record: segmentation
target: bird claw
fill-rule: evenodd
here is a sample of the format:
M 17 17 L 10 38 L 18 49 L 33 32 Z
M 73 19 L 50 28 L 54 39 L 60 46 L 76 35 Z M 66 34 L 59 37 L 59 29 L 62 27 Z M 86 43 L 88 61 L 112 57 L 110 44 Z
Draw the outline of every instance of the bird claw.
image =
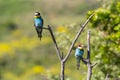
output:
M 77 63 L 76 67 L 77 65 L 77 70 L 79 70 L 80 64 L 81 63 Z

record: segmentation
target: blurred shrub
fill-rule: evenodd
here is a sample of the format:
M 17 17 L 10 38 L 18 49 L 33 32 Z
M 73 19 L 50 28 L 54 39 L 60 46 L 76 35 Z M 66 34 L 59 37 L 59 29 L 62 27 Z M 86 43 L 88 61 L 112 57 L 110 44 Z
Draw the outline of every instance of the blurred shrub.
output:
M 13 22 L 11 21 L 7 21 L 5 22 L 0 24 L 1 28 L 0 26 L 1 29 L 9 31 L 17 29 L 17 25 Z
M 98 77 L 103 77 L 103 75 L 101 75 L 102 72 L 104 74 L 104 77 L 107 73 L 111 74 L 111 79 L 116 80 L 116 78 L 120 79 L 119 73 L 120 74 L 119 68 L 120 64 L 117 63 L 120 63 L 120 58 L 119 60 L 120 56 L 119 54 L 120 52 L 120 44 L 119 46 L 120 42 L 120 14 L 118 9 L 120 8 L 119 0 L 115 0 L 115 1 L 108 2 L 107 4 L 110 4 L 106 6 L 104 5 L 103 7 L 99 8 L 94 11 L 95 15 L 91 20 L 91 25 L 92 27 L 97 29 L 98 30 L 98 34 L 95 35 L 97 35 L 95 40 L 93 41 L 96 42 L 97 40 L 97 44 L 93 45 L 95 55 L 95 60 L 99 62 L 100 64 L 98 66 L 101 72 L 100 72 L 100 75 L 96 75 L 96 80 L 102 80 Z M 90 14 L 91 14 L 92 11 L 91 11 L 89 12 L 87 13 Z M 105 2 L 104 4 L 106 4 Z M 97 37 L 98 36 L 100 37 Z
M 14 30 L 17 29 L 17 26 L 14 22 L 10 21 L 6 21 L 4 22 L 0 22 L 0 31 L 1 29 L 0 34 L 0 38 L 1 40 L 5 38 L 3 37 L 7 37 L 5 36 L 9 34 Z
M 8 22 L 7 21 L 6 26 L 8 30 L 13 30 L 17 29 L 17 25 L 13 22 Z

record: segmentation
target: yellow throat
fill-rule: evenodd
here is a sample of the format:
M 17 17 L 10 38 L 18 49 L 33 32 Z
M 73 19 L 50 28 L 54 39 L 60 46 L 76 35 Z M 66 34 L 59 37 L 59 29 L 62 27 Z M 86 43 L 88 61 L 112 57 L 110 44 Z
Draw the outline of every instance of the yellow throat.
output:
M 34 18 L 37 18 L 41 16 L 39 16 L 34 16 Z

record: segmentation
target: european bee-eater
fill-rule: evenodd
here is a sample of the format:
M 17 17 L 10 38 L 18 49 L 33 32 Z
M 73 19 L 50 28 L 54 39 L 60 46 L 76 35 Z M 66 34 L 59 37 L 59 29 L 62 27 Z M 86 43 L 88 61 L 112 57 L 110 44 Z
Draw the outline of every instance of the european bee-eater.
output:
M 78 45 L 77 49 L 76 47 L 75 55 L 77 62 L 77 64 L 76 64 L 78 71 L 80 66 L 80 61 L 83 57 L 84 52 L 83 45 Z
M 34 25 L 37 32 L 38 36 L 40 39 L 40 41 L 42 37 L 42 33 L 43 23 L 44 23 L 43 19 L 40 14 L 39 12 L 35 12 L 34 19 Z

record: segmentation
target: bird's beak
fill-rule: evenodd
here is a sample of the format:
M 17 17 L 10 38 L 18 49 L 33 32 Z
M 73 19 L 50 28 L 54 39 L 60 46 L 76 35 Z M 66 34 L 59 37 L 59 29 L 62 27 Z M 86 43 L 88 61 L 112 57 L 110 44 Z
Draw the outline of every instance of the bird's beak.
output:
M 34 16 L 34 18 L 37 18 L 37 16 Z

